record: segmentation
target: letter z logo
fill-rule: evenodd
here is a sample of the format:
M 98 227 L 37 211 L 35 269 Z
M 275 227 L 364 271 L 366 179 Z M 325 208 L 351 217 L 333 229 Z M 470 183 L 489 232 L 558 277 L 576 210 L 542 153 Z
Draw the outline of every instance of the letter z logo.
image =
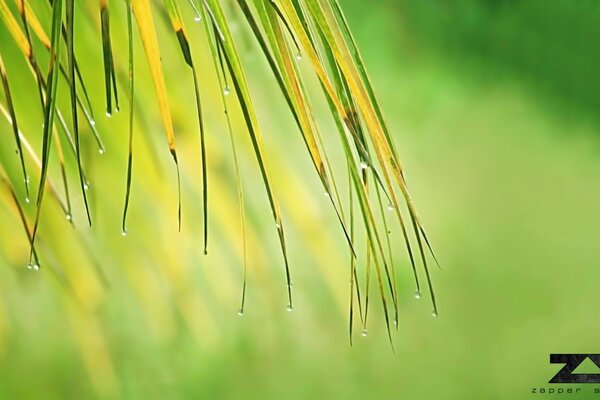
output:
M 550 364 L 565 364 L 563 368 L 548 382 L 551 383 L 600 383 L 600 373 L 572 373 L 587 357 L 600 369 L 600 354 L 550 354 Z

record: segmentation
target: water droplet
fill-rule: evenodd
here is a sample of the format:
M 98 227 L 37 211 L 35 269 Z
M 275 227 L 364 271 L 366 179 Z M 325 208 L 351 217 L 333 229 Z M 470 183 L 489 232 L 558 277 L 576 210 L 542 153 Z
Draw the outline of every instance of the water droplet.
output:
M 88 190 L 90 185 L 88 184 L 90 183 L 84 183 L 83 188 L 86 192 Z
M 278 223 L 275 224 L 275 225 L 278 230 L 282 229 L 281 228 L 281 225 Z
M 25 179 L 25 183 L 28 184 L 30 183 L 30 179 L 28 175 Z
M 90 125 L 94 126 L 96 125 L 96 121 L 94 119 L 90 119 Z
M 127 232 L 128 234 L 127 230 L 123 229 L 121 233 L 121 234 L 123 237 L 127 236 Z
M 202 19 L 203 18 L 199 15 L 197 15 L 194 17 L 194 21 L 197 23 L 201 21 Z
M 293 309 L 292 305 L 288 305 L 286 309 L 289 313 L 290 312 L 294 310 Z
M 416 299 L 420 299 L 422 296 L 421 292 L 417 290 L 414 294 L 414 296 Z
M 438 314 L 436 310 L 433 310 L 432 313 L 432 315 L 434 318 L 439 316 L 438 315 Z
M 361 163 L 360 161 L 359 167 L 360 165 L 360 169 L 365 170 L 368 168 L 368 164 L 366 162 L 362 161 Z
M 107 111 L 105 114 L 107 118 L 111 118 L 112 116 L 112 114 L 111 113 Z
M 395 208 L 393 204 L 391 202 L 387 207 L 388 211 L 393 211 Z
M 30 262 L 27 266 L 28 269 L 32 269 L 32 265 Z
M 105 149 L 104 148 L 100 148 L 99 150 L 99 154 L 102 155 L 105 153 Z
M 224 95 L 227 96 L 229 95 L 231 91 L 229 87 L 227 86 L 226 86 L 223 91 Z
M 368 331 L 365 329 L 363 329 L 361 333 L 362 338 L 363 337 L 367 337 L 368 335 Z
M 66 219 L 69 221 L 73 220 L 72 219 L 72 215 L 69 213 L 66 214 Z
M 39 271 L 40 267 L 37 263 L 35 264 L 34 264 L 32 268 L 33 268 L 34 271 Z
M 302 59 L 302 55 L 299 51 L 296 55 L 296 60 L 301 61 Z
M 25 201 L 28 205 L 30 203 L 30 199 L 31 198 L 27 197 L 26 196 Z
M 324 192 L 324 196 L 329 198 L 330 197 L 330 193 L 326 191 Z
M 238 312 L 238 316 L 240 316 L 240 317 L 244 315 L 244 310 L 242 309 L 241 308 Z
M 398 320 L 396 319 L 395 318 L 393 322 L 394 326 L 397 326 L 398 324 Z

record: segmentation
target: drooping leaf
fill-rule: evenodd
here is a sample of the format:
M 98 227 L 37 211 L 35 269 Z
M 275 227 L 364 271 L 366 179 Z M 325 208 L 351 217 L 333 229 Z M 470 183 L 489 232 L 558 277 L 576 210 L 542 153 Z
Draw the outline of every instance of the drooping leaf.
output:
M 140 36 L 144 47 L 158 102 L 159 110 L 165 131 L 167 139 L 169 150 L 177 168 L 178 192 L 178 221 L 179 227 L 181 230 L 181 185 L 180 174 L 175 142 L 175 137 L 169 103 L 165 82 L 162 69 L 162 64 L 151 10 L 150 5 L 148 0 L 131 0 L 132 8 L 137 24 Z
M 118 93 L 116 79 L 114 60 L 112 48 L 112 44 L 110 26 L 110 14 L 108 0 L 100 0 L 100 7 L 101 25 L 104 72 L 106 100 L 106 115 L 111 116 L 113 112 L 112 100 L 114 95 L 116 109 L 118 112 L 119 106 Z
M 196 109 L 200 135 L 201 149 L 202 174 L 203 196 L 203 215 L 204 223 L 203 227 L 204 243 L 204 254 L 208 254 L 208 185 L 207 162 L 206 143 L 203 120 L 198 75 L 193 59 L 187 34 L 175 0 L 163 0 L 169 14 L 172 26 L 178 40 L 183 57 L 186 63 L 190 68 L 192 73 L 196 103 Z
M 134 51 L 133 32 L 132 9 L 131 2 L 127 0 L 127 19 L 128 41 L 129 56 L 128 59 L 128 72 L 129 94 L 129 128 L 128 151 L 128 157 L 125 198 L 122 221 L 122 235 L 127 235 L 127 218 L 129 206 L 131 191 L 133 168 L 133 139 L 134 119 L 135 91 L 134 68 Z
M 72 125 L 75 136 L 75 140 L 76 154 L 81 192 L 83 197 L 89 225 L 91 226 L 92 222 L 85 186 L 86 184 L 84 179 L 81 154 L 81 148 L 79 128 L 76 89 L 75 71 L 74 42 L 74 31 L 75 5 L 74 0 L 66 0 L 66 21 L 68 62 L 70 95 L 72 119 Z
M 248 87 L 239 56 L 236 48 L 226 19 L 220 4 L 217 0 L 207 0 L 205 4 L 208 12 L 221 39 L 217 42 L 223 50 L 226 62 L 239 102 L 259 166 L 268 197 L 279 238 L 281 250 L 283 255 L 288 293 L 288 307 L 290 310 L 293 306 L 292 298 L 291 278 L 285 241 L 284 229 L 278 201 L 273 191 L 268 164 L 265 155 L 262 137 Z
M 20 159 L 27 202 L 29 202 L 29 178 L 25 164 L 22 146 L 19 134 L 18 124 L 13 102 L 6 70 L 1 53 L 0 54 L 0 80 L 1 78 L 5 97 L 12 122 L 11 123 L 19 157 Z
M 52 137 L 51 131 L 54 123 L 54 117 L 56 109 L 56 99 L 58 84 L 59 73 L 58 62 L 60 58 L 60 30 L 62 26 L 62 20 L 63 4 L 62 0 L 55 0 L 53 4 L 51 45 L 47 80 L 48 84 L 48 89 L 44 106 L 44 117 L 41 171 L 40 181 L 37 195 L 35 220 L 32 234 L 30 260 L 32 256 L 36 237 L 38 231 L 45 189 L 44 191 L 48 170 Z

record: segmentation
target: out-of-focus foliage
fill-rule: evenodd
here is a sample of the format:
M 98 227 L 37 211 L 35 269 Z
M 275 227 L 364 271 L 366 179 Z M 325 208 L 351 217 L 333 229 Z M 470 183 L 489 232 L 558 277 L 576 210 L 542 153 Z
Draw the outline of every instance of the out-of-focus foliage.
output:
M 538 94 L 538 99 L 558 109 L 567 106 L 570 110 L 585 115 L 594 114 L 600 101 L 600 78 L 596 72 L 600 57 L 596 44 L 600 41 L 600 4 L 592 0 L 558 0 L 551 3 L 535 0 L 461 0 L 439 1 L 400 0 L 396 1 L 384 1 L 374 7 L 386 11 L 386 18 L 395 20 L 394 32 L 408 51 L 405 58 L 414 52 L 438 56 L 458 68 L 469 70 L 490 79 L 516 81 Z

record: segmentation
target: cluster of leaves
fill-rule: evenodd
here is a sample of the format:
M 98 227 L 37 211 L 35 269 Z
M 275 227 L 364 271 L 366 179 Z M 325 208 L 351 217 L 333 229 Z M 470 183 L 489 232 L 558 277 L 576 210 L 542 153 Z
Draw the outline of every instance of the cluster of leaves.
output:
M 389 235 L 390 215 L 399 223 L 416 284 L 416 295 L 420 297 L 421 287 L 417 265 L 422 264 L 435 315 L 437 310 L 426 253 L 431 247 L 409 194 L 402 166 L 360 55 L 337 0 L 232 0 L 236 12 L 242 15 L 255 37 L 298 127 L 322 186 L 335 212 L 351 253 L 350 272 L 350 338 L 357 308 L 362 327 L 366 328 L 369 303 L 368 293 L 372 274 L 377 285 L 389 334 L 398 320 L 398 288 Z M 12 128 L 21 164 L 25 201 L 29 202 L 29 174 L 24 157 L 30 157 L 37 168 L 34 181 L 38 183 L 33 221 L 28 220 L 15 181 L 0 163 L 0 176 L 20 216 L 30 244 L 30 268 L 39 269 L 40 263 L 36 242 L 45 195 L 50 195 L 60 204 L 68 220 L 73 220 L 63 152 L 58 135 L 65 135 L 75 158 L 80 189 L 89 225 L 93 224 L 86 195 L 88 182 L 80 137 L 81 122 L 85 123 L 94 136 L 100 153 L 104 152 L 104 146 L 96 126 L 89 96 L 74 51 L 74 22 L 81 5 L 72 0 L 50 0 L 47 5 L 51 10 L 51 32 L 47 33 L 27 0 L 14 0 L 18 12 L 13 12 L 5 0 L 0 0 L 0 17 L 28 64 L 37 86 L 44 119 L 41 154 L 36 154 L 26 136 L 20 131 L 10 86 L 10 80 L 0 54 L 0 68 L 5 102 L 0 104 L 0 110 Z M 201 144 L 204 233 L 204 252 L 208 252 L 209 188 L 206 159 L 210 152 L 206 145 L 200 90 L 201 84 L 197 71 L 191 43 L 177 1 L 124 0 L 127 18 L 129 55 L 128 70 L 129 153 L 122 227 L 125 235 L 133 168 L 134 98 L 134 48 L 136 31 L 141 41 L 151 75 L 169 151 L 179 173 L 176 140 L 153 15 L 153 7 L 166 11 L 186 65 L 190 68 L 195 91 L 197 118 Z M 237 132 L 233 132 L 225 96 L 233 96 L 239 106 L 267 194 L 283 257 L 287 283 L 288 309 L 293 308 L 291 279 L 282 217 L 277 195 L 272 183 L 267 154 L 245 74 L 227 13 L 220 0 L 189 0 L 197 21 L 203 24 L 222 94 L 237 174 L 239 200 L 244 231 L 244 201 L 235 143 Z M 319 130 L 298 63 L 302 59 L 308 60 L 317 77 L 338 129 L 339 138 L 346 160 L 350 197 L 343 203 Z M 119 108 L 118 85 L 111 39 L 109 0 L 99 0 L 107 116 Z M 359 284 L 356 243 L 359 229 L 364 229 L 366 256 L 364 287 Z M 60 195 L 48 174 L 52 155 L 58 155 L 65 193 Z M 69 115 L 57 105 L 59 83 L 67 85 L 70 98 Z M 47 71 L 41 69 L 33 41 L 40 41 L 49 58 Z M 243 313 L 246 287 L 245 272 L 240 309 Z M 181 227 L 181 199 L 179 205 L 179 223 Z

